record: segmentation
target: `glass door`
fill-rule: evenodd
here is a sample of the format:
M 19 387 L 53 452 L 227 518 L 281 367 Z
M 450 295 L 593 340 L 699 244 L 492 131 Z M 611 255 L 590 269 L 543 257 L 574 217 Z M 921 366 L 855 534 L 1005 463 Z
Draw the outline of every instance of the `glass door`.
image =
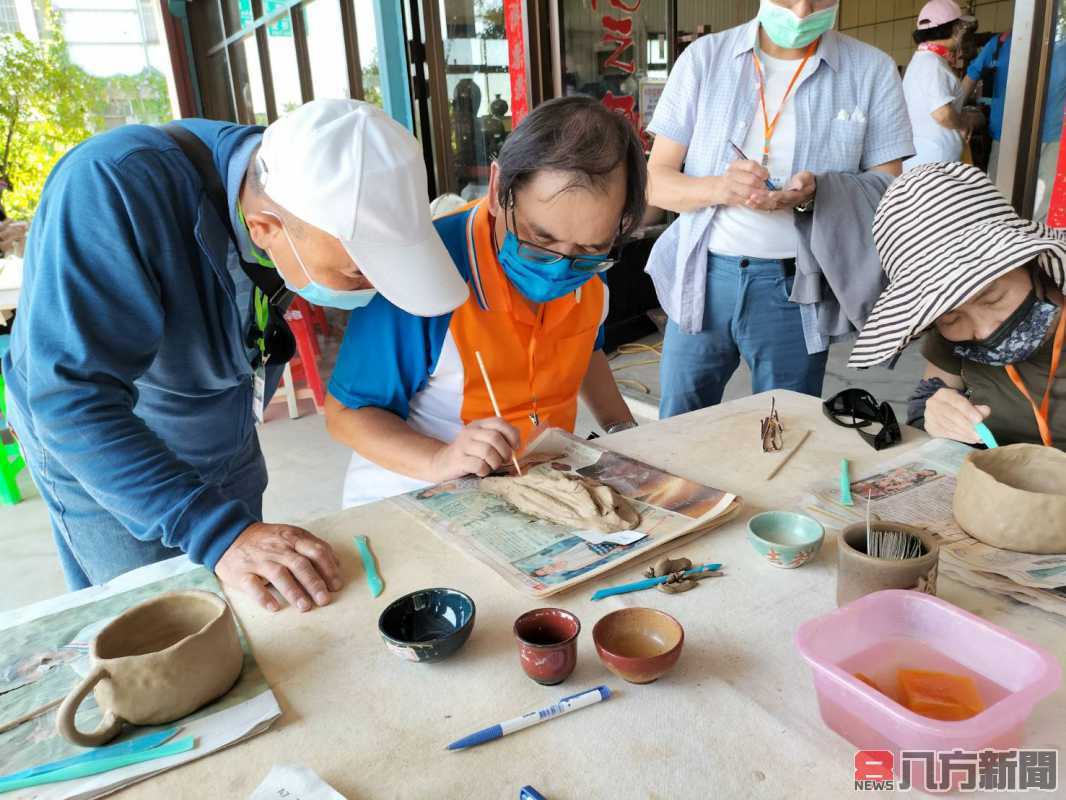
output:
M 419 21 L 425 33 L 425 86 L 415 88 L 416 105 L 420 105 L 418 116 L 430 121 L 437 194 L 453 193 L 469 201 L 487 194 L 489 169 L 512 128 L 512 101 L 509 52 L 504 13 L 513 0 L 422 0 Z M 420 78 L 416 67 L 416 84 Z

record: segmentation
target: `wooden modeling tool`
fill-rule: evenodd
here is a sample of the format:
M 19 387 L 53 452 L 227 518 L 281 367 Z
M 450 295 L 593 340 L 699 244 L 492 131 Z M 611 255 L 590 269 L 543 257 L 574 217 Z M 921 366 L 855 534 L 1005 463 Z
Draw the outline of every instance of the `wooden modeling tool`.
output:
M 480 351 L 475 351 L 475 355 L 495 414 L 498 417 L 502 418 L 502 416 L 492 385 L 481 355 Z M 516 470 L 518 477 L 523 475 L 515 454 L 512 452 L 512 462 Z
M 768 481 L 772 480 L 776 475 L 789 461 L 803 445 L 811 434 L 811 430 L 806 430 L 793 448 L 785 454 L 764 480 Z

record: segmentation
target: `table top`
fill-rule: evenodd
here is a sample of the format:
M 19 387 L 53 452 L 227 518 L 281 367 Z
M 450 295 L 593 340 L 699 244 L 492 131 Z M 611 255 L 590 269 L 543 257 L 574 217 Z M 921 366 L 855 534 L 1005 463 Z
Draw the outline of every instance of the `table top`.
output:
M 836 476 L 840 457 L 853 459 L 853 476 L 868 473 L 879 461 L 926 441 L 924 434 L 907 428 L 904 443 L 879 456 L 854 433 L 824 420 L 817 399 L 778 390 L 774 393 L 787 438 L 813 431 L 803 447 L 770 483 L 759 441 L 759 418 L 769 410 L 770 395 L 753 396 L 608 437 L 603 444 L 678 474 L 744 496 L 744 511 L 728 524 L 671 551 L 698 562 L 721 561 L 727 573 L 679 596 L 647 591 L 590 602 L 593 589 L 637 579 L 645 564 L 633 564 L 541 603 L 514 590 L 488 569 L 454 549 L 389 502 L 353 509 L 312 522 L 307 528 L 334 544 L 344 564 L 347 586 L 332 605 L 302 615 L 288 609 L 272 617 L 235 592 L 229 596 L 284 713 L 271 731 L 233 748 L 145 781 L 117 795 L 123 798 L 194 797 L 247 797 L 275 763 L 304 763 L 348 798 L 516 798 L 520 787 L 530 783 L 550 798 L 813 797 L 853 796 L 854 748 L 821 723 L 809 668 L 794 649 L 793 634 L 801 622 L 835 609 L 836 531 L 830 530 L 817 558 L 799 569 L 779 570 L 758 558 L 745 540 L 747 518 L 766 509 L 797 509 L 812 481 Z M 430 585 L 465 590 L 477 603 L 477 622 L 468 644 L 450 659 L 436 664 L 407 663 L 386 650 L 377 632 L 377 616 L 392 599 Z M 595 622 L 610 610 L 641 604 L 672 613 L 686 628 L 685 646 L 675 670 L 649 686 L 628 685 L 608 672 L 595 655 L 590 633 Z M 544 688 L 526 678 L 519 666 L 511 625 L 519 614 L 540 604 L 566 608 L 582 619 L 577 669 L 564 684 Z M 1034 642 L 1066 662 L 1066 621 L 1043 612 L 962 586 L 941 576 L 938 595 Z M 609 701 L 461 753 L 444 750 L 449 741 L 603 683 L 616 693 Z M 1060 689 L 1030 717 L 1024 746 L 1066 748 L 1066 690 Z M 368 534 L 386 584 L 382 597 L 370 598 L 352 539 L 358 533 Z

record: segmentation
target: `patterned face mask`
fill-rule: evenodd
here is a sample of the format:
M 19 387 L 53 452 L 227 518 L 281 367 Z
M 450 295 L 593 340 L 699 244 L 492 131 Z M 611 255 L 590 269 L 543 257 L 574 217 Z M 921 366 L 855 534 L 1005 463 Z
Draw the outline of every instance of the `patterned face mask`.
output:
M 1031 357 L 1045 341 L 1061 310 L 1058 305 L 1038 298 L 1032 290 L 1020 307 L 992 334 L 984 340 L 954 344 L 953 350 L 960 358 L 991 366 L 1003 366 L 1024 361 Z

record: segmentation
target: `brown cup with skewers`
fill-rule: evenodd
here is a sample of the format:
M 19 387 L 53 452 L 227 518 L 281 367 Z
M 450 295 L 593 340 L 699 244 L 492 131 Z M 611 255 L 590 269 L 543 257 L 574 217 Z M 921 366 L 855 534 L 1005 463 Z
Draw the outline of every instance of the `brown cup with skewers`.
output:
M 911 589 L 935 595 L 939 552 L 939 547 L 934 536 L 924 529 L 899 523 L 878 521 L 872 524 L 871 531 L 885 535 L 900 535 L 905 541 L 912 537 L 918 540 L 917 556 L 906 558 L 881 558 L 867 552 L 867 523 L 857 523 L 849 526 L 841 532 L 838 542 L 837 602 L 840 607 L 862 596 L 885 589 Z

